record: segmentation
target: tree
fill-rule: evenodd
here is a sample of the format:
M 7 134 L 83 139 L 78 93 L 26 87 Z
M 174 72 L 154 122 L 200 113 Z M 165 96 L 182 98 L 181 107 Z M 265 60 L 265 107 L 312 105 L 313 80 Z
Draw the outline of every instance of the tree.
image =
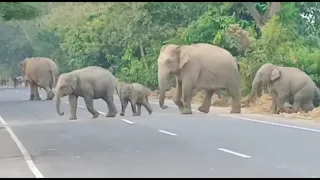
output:
M 42 13 L 41 9 L 38 8 L 36 3 L 32 3 L 16 2 L 3 2 L 1 3 L 0 4 L 0 15 L 2 19 L 6 21 L 13 20 L 28 20 L 33 19 L 40 16 Z

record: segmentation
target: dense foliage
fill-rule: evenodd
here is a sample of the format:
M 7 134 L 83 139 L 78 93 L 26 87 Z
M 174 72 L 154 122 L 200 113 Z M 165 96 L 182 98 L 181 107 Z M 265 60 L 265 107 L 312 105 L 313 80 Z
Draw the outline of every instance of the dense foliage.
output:
M 143 83 L 153 89 L 157 87 L 157 59 L 161 46 L 168 43 L 187 44 L 204 42 L 218 45 L 230 51 L 238 60 L 241 66 L 242 84 L 242 94 L 245 95 L 251 87 L 251 81 L 256 71 L 263 63 L 270 62 L 279 65 L 294 66 L 303 70 L 311 76 L 316 83 L 320 86 L 320 48 L 319 33 L 320 18 L 319 8 L 320 2 L 261 2 L 257 3 L 211 2 L 196 2 L 192 3 L 172 2 L 168 3 L 154 2 L 128 2 L 118 3 L 108 2 L 76 3 L 66 2 L 62 3 L 50 2 L 51 3 L 33 4 L 32 8 L 23 8 L 18 4 L 13 4 L 17 7 L 4 10 L 4 5 L 0 6 L 0 13 L 5 21 L 1 21 L 0 36 L 1 46 L 0 51 L 1 75 L 18 75 L 17 62 L 29 56 L 43 56 L 51 58 L 57 62 L 62 72 L 68 71 L 92 65 L 97 65 L 111 70 L 119 78 L 126 81 Z M 40 17 L 39 12 L 46 13 Z M 7 6 L 13 6 L 10 2 Z M 25 21 L 20 17 L 25 17 Z

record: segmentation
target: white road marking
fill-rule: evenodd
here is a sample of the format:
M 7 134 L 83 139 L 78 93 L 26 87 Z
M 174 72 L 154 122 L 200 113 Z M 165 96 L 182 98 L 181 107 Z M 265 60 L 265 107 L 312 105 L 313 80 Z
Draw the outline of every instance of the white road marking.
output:
M 260 123 L 267 124 L 271 125 L 284 127 L 296 129 L 308 131 L 320 133 L 320 130 L 309 128 L 302 127 L 298 126 L 284 124 L 271 122 L 261 120 L 257 120 L 243 117 L 236 116 L 228 114 L 216 114 L 216 115 L 229 117 L 239 119 L 255 122 Z M 177 108 L 177 106 L 172 105 L 168 105 L 166 106 Z M 200 112 L 200 111 L 193 109 L 192 110 L 192 111 L 199 112 Z M 153 104 L 157 104 L 159 103 L 151 102 L 149 103 Z
M 130 120 L 122 119 L 121 120 L 129 124 L 134 124 L 134 122 L 128 121 Z
M 27 164 L 32 172 L 36 178 L 45 178 L 36 166 L 32 160 L 32 159 L 29 153 L 25 148 L 22 143 L 14 133 L 8 125 L 7 127 L 7 123 L 0 115 L 0 121 L 5 127 L 7 131 L 10 135 L 13 140 L 21 152 Z
M 241 157 L 246 158 L 251 158 L 251 156 L 246 155 L 239 153 L 229 150 L 222 148 L 218 148 L 218 150 L 231 154 Z
M 71 139 L 73 138 L 66 135 L 60 135 L 60 136 L 65 138 L 67 139 Z
M 320 130 L 308 128 L 302 127 L 291 125 L 282 124 L 278 123 L 270 122 L 261 120 L 257 120 L 243 117 L 239 117 L 231 115 L 225 114 L 220 114 L 220 116 L 224 116 L 234 118 L 240 119 L 248 121 L 256 122 L 266 124 L 277 126 L 285 127 L 290 128 L 302 130 L 314 132 L 320 133 Z
M 175 136 L 178 134 L 173 133 L 163 130 L 157 130 L 160 132 L 168 135 Z

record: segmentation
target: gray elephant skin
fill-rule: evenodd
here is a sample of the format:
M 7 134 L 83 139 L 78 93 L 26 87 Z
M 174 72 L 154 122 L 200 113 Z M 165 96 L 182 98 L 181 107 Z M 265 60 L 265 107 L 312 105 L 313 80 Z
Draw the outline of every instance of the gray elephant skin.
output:
M 313 81 L 306 73 L 299 69 L 294 67 L 282 67 L 274 65 L 270 63 L 266 63 L 260 67 L 260 68 L 256 73 L 255 77 L 252 83 L 252 88 L 248 99 L 247 104 L 251 101 L 255 95 L 260 97 L 262 93 L 262 87 L 267 84 L 270 85 L 271 95 L 273 100 L 272 105 L 272 112 L 270 113 L 276 114 L 280 111 L 288 113 L 297 113 L 300 109 L 306 112 L 310 111 L 314 108 L 313 101 L 315 93 L 319 93 L 319 90 L 316 85 Z M 293 107 L 289 109 L 290 108 L 283 106 L 286 102 L 294 105 Z
M 167 79 L 169 75 L 174 75 L 176 80 L 176 94 L 174 102 L 178 107 L 182 114 L 192 114 L 191 106 L 192 94 L 192 90 L 195 89 L 205 90 L 205 97 L 201 106 L 197 109 L 204 113 L 208 113 L 209 111 L 213 94 L 221 89 L 225 89 L 230 95 L 232 99 L 232 108 L 230 113 L 241 113 L 240 100 L 240 75 L 236 59 L 231 54 L 231 53 L 224 49 L 210 44 L 202 43 L 186 45 L 180 45 L 170 44 L 162 46 L 158 59 L 158 79 L 160 92 L 159 101 L 159 106 L 164 109 L 166 109 L 167 105 L 164 105 L 165 93 L 167 86 Z
M 119 80 L 116 84 L 116 91 L 120 100 L 122 109 L 120 115 L 123 116 L 125 115 L 125 111 L 129 101 L 130 101 L 133 114 L 133 116 L 140 116 L 141 114 L 141 106 L 144 106 L 150 115 L 153 112 L 150 104 L 148 100 L 148 95 L 150 94 L 150 90 L 146 87 L 138 83 L 126 83 Z
M 42 57 L 30 57 L 32 58 L 27 58 L 22 61 L 20 61 L 18 65 L 23 76 L 28 83 L 30 83 L 30 100 L 41 100 L 40 95 L 39 97 L 38 87 L 42 88 L 46 91 L 47 95 L 47 100 L 52 100 L 55 96 L 51 89 L 55 87 L 57 78 L 59 74 L 59 71 L 57 66 L 55 62 L 52 60 L 48 58 Z
M 115 117 L 117 113 L 116 107 L 114 103 L 113 95 L 115 90 L 116 80 L 110 71 L 97 66 L 90 66 L 84 68 L 72 71 L 72 72 L 61 74 L 58 80 L 56 88 L 56 110 L 59 115 L 64 115 L 64 112 L 60 113 L 60 98 L 68 95 L 69 99 L 70 111 L 71 115 L 69 119 L 72 120 L 77 119 L 76 113 L 77 107 L 77 100 L 79 96 L 84 98 L 85 103 L 88 111 L 93 115 L 93 118 L 97 118 L 100 114 L 94 109 L 93 100 L 102 98 L 107 104 L 108 108 L 108 112 L 106 117 Z

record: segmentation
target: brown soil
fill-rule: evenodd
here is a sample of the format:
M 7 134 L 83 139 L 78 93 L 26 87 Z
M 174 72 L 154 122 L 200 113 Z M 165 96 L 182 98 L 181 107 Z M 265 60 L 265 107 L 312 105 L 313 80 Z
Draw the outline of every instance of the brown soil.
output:
M 259 98 L 255 98 L 254 101 L 249 104 L 249 107 L 245 107 L 245 103 L 248 97 L 244 97 L 240 102 L 241 105 L 244 110 L 249 113 L 257 113 L 268 114 L 271 112 L 272 100 L 271 96 L 269 94 L 265 93 Z M 304 118 L 319 119 L 320 121 L 320 107 L 318 107 L 307 113 L 301 112 L 291 114 L 283 113 L 280 112 L 280 115 L 287 117 Z M 211 105 L 217 107 L 229 107 L 231 103 L 231 99 L 229 97 L 225 97 L 221 95 L 220 99 L 217 94 L 214 94 L 214 95 L 211 100 Z M 193 96 L 192 103 L 198 104 L 201 103 L 205 96 L 204 91 L 196 90 L 193 91 Z M 173 88 L 166 92 L 166 98 L 170 99 L 174 99 L 175 93 L 175 88 Z M 153 91 L 150 96 L 157 97 L 159 96 L 159 91 Z

